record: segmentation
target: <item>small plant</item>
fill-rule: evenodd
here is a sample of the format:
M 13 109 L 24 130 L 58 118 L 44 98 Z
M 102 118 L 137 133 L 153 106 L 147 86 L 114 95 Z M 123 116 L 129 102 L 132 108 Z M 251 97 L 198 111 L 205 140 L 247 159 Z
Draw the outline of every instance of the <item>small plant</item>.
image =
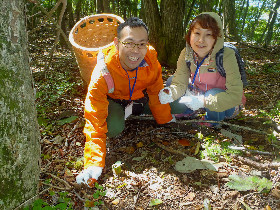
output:
M 231 189 L 236 189 L 234 190 L 242 191 L 255 190 L 259 192 L 267 193 L 271 190 L 272 186 L 272 182 L 264 177 L 262 178 L 255 176 L 243 177 L 236 175 L 230 175 L 229 178 L 232 181 L 230 181 L 225 185 L 227 186 Z
M 265 121 L 264 124 L 270 124 L 274 121 L 275 121 L 280 118 L 280 100 L 276 103 L 275 107 L 268 111 L 262 110 L 260 110 L 261 113 L 257 116 L 260 117 L 265 117 L 269 119 L 270 120 Z
M 58 198 L 55 197 L 57 196 L 56 193 L 54 191 L 50 191 L 50 195 L 55 199 L 52 200 L 56 200 L 56 203 L 54 205 L 50 205 L 46 202 L 44 200 L 40 199 L 35 200 L 33 204 L 30 206 L 24 208 L 24 210 L 42 210 L 40 209 L 49 210 L 55 209 L 64 210 L 70 210 L 74 209 L 72 207 L 73 203 L 71 199 L 67 197 L 68 193 L 69 192 L 58 192 Z
M 106 195 L 106 190 L 104 190 L 104 187 L 100 185 L 96 182 L 95 181 L 95 186 L 96 190 L 94 194 L 93 195 L 93 200 L 91 201 L 86 201 L 85 206 L 87 207 L 91 207 L 103 205 L 105 203 L 102 201 L 102 197 Z
M 204 150 L 202 150 L 200 154 L 202 159 L 208 158 L 213 161 L 218 162 L 220 157 L 223 156 L 227 161 L 231 161 L 229 154 L 237 154 L 241 152 L 234 150 L 233 150 L 229 148 L 230 142 L 225 141 L 220 143 L 216 142 L 214 137 L 213 136 L 209 136 L 204 139 L 204 143 L 202 143 L 202 148 L 203 146 Z

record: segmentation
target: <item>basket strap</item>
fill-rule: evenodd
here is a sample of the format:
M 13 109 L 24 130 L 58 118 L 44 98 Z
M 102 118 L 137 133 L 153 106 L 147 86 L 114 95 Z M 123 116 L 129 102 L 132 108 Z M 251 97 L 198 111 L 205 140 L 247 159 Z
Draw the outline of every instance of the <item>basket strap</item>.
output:
M 108 93 L 113 93 L 114 91 L 114 82 L 112 77 L 108 69 L 106 64 L 105 63 L 104 56 L 103 52 L 100 51 L 97 56 L 97 62 L 96 67 L 100 69 L 101 73 L 107 84 L 108 89 Z

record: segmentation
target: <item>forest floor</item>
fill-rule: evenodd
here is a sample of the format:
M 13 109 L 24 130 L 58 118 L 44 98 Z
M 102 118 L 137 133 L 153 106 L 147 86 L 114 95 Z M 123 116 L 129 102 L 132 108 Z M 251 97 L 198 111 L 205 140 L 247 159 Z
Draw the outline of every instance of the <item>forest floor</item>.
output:
M 176 123 L 160 126 L 149 116 L 127 118 L 125 131 L 116 138 L 107 139 L 107 148 L 106 165 L 97 185 L 91 188 L 76 184 L 75 177 L 83 168 L 83 151 L 85 138 L 82 132 L 84 123 L 83 112 L 86 89 L 83 85 L 75 59 L 69 50 L 57 47 L 50 61 L 50 53 L 54 39 L 39 36 L 35 39 L 30 39 L 30 54 L 36 95 L 37 108 L 41 134 L 41 168 L 39 197 L 48 203 L 35 205 L 41 206 L 69 206 L 64 209 L 199 209 L 280 209 L 280 140 L 279 136 L 280 114 L 280 47 L 271 49 L 267 51 L 242 45 L 238 46 L 246 62 L 249 85 L 244 89 L 247 100 L 246 106 L 234 120 L 225 121 L 220 130 L 197 125 L 196 120 L 178 119 Z M 175 70 L 164 68 L 163 75 L 165 81 Z M 120 172 L 111 168 L 121 161 L 121 168 Z M 188 162 L 186 158 L 192 158 Z M 190 163 L 198 163 L 198 166 Z

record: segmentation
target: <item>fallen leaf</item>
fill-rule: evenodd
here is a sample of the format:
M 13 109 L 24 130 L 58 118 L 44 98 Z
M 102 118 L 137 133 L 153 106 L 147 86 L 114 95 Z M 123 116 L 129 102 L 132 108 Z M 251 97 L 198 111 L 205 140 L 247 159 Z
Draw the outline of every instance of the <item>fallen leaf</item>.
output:
M 143 143 L 141 142 L 140 142 L 136 144 L 137 148 L 139 148 L 143 147 Z
M 210 170 L 217 171 L 213 164 L 207 161 L 203 161 L 196 159 L 197 158 L 186 156 L 183 160 L 176 162 L 175 166 L 175 170 L 181 173 L 189 173 L 198 169 L 206 169 Z
M 195 196 L 196 196 L 195 193 L 191 192 L 187 194 L 189 195 L 186 196 L 186 199 L 191 201 L 194 200 Z
M 166 141 L 163 141 L 162 144 L 166 146 L 170 143 Z
M 266 210 L 272 210 L 272 209 L 268 204 L 265 209 Z
M 280 198 L 280 190 L 277 189 L 273 189 L 271 192 L 273 196 L 278 198 L 279 200 Z
M 194 153 L 194 155 L 197 155 L 199 151 L 200 147 L 200 142 L 197 142 Z
M 185 146 L 190 146 L 190 142 L 188 140 L 183 138 L 184 139 L 180 139 L 178 142 L 180 145 Z
M 133 154 L 135 152 L 135 148 L 131 146 L 132 147 L 127 147 L 125 150 L 125 152 L 129 154 Z
M 97 180 L 93 178 L 89 178 L 91 179 L 88 179 L 87 183 L 89 187 L 93 188 L 95 186 L 95 182 L 97 182 Z
M 152 199 L 149 205 L 149 206 L 153 206 L 158 205 L 164 202 L 160 199 Z
M 112 204 L 117 205 L 119 204 L 120 200 L 118 198 L 114 200 L 113 199 Z

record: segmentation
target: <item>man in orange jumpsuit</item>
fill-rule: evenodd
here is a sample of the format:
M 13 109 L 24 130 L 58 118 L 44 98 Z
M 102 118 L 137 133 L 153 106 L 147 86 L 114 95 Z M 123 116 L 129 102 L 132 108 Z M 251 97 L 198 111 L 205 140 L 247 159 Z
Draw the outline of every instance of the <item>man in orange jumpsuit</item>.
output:
M 161 104 L 158 97 L 159 91 L 163 88 L 162 71 L 161 66 L 157 59 L 157 53 L 152 47 L 148 45 L 148 29 L 145 23 L 139 18 L 132 17 L 118 26 L 117 32 L 117 36 L 114 40 L 114 45 L 108 49 L 98 53 L 97 64 L 92 74 L 91 80 L 85 102 L 85 114 L 86 124 L 84 130 L 86 138 L 84 153 L 84 169 L 76 178 L 77 183 L 87 183 L 89 178 L 93 178 L 97 180 L 100 175 L 105 164 L 106 146 L 106 137 L 112 137 L 118 135 L 123 131 L 125 123 L 125 118 L 131 114 L 136 115 L 144 113 L 149 109 L 158 124 L 164 124 L 173 121 L 169 104 Z M 105 67 L 113 82 L 113 88 L 109 87 L 107 78 L 108 74 L 104 74 Z

